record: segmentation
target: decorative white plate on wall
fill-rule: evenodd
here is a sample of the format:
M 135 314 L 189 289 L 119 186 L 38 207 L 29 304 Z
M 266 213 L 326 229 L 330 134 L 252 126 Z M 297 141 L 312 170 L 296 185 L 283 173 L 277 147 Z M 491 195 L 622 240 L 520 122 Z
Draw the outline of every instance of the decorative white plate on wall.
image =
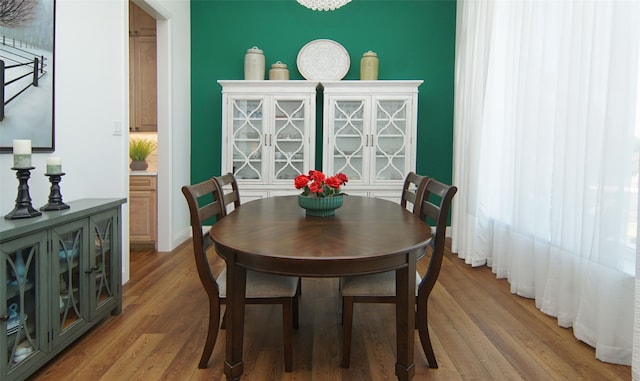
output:
M 297 66 L 300 73 L 306 80 L 324 81 L 334 81 L 341 80 L 348 72 L 350 65 L 350 59 L 347 50 L 340 44 L 332 40 L 324 39 L 318 39 L 310 42 L 303 46 L 299 52 L 297 58 Z

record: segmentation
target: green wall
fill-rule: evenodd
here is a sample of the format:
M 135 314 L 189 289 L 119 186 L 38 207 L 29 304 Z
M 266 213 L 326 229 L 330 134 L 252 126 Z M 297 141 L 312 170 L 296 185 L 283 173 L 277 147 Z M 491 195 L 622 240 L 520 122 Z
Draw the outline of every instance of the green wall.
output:
M 359 63 L 363 53 L 369 50 L 375 51 L 379 58 L 379 80 L 420 79 L 425 81 L 419 88 L 417 172 L 447 182 L 451 181 L 452 163 L 455 28 L 456 12 L 455 0 L 355 0 L 336 11 L 322 12 L 312 11 L 300 5 L 294 0 L 191 0 L 191 141 L 192 183 L 220 174 L 221 162 L 221 88 L 216 81 L 220 79 L 244 79 L 244 55 L 247 49 L 256 45 L 264 51 L 267 69 L 278 60 L 288 65 L 291 79 L 304 79 L 297 70 L 296 59 L 299 50 L 310 41 L 322 38 L 334 40 L 343 45 L 350 54 L 351 66 L 344 80 L 359 80 Z M 316 169 L 321 167 L 321 138 L 319 141 Z M 319 116 L 317 127 L 320 134 L 322 120 Z

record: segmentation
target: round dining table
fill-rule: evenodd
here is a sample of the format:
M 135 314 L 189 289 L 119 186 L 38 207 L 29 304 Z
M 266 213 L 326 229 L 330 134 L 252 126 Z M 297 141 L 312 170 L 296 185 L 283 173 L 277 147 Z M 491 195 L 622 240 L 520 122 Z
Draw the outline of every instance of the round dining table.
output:
M 411 380 L 414 375 L 415 283 L 416 260 L 424 254 L 431 237 L 431 229 L 426 223 L 398 204 L 388 200 L 377 198 L 345 195 L 343 204 L 334 216 L 322 217 L 305 216 L 305 210 L 298 206 L 297 196 L 282 196 L 258 199 L 246 202 L 213 225 L 209 233 L 218 252 L 227 265 L 226 344 L 224 372 L 228 380 L 240 380 L 243 370 L 244 301 L 247 269 L 276 274 L 306 277 L 335 277 L 368 274 L 396 270 L 396 317 L 397 357 L 395 373 L 399 380 Z

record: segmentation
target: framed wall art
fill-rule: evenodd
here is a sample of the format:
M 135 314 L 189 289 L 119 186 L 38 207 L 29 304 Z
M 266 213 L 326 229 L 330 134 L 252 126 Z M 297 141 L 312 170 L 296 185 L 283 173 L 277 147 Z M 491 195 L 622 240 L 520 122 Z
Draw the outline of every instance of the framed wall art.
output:
M 33 151 L 51 152 L 55 149 L 54 110 L 54 53 L 55 31 L 55 0 L 0 0 L 0 152 L 11 152 L 13 139 L 29 139 L 32 143 Z

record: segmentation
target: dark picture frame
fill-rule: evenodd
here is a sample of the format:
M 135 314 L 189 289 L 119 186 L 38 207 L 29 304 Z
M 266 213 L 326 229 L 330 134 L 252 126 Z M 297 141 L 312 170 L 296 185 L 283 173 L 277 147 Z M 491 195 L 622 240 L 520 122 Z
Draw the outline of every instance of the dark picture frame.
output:
M 54 69 L 56 0 L 26 0 L 20 1 L 0 0 L 0 153 L 12 152 L 13 139 L 31 139 L 33 152 L 53 152 L 55 148 L 54 105 Z

